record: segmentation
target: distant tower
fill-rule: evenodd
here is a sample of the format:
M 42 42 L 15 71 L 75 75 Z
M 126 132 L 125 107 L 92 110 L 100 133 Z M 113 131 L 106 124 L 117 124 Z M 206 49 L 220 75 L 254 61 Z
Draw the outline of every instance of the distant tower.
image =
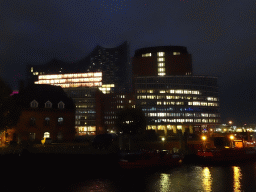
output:
M 157 76 L 180 75 L 192 75 L 192 63 L 191 54 L 188 53 L 186 47 L 178 46 L 159 46 L 157 47 L 151 47 L 139 49 L 135 51 L 135 55 L 133 61 L 133 74 L 136 78 L 136 76 Z

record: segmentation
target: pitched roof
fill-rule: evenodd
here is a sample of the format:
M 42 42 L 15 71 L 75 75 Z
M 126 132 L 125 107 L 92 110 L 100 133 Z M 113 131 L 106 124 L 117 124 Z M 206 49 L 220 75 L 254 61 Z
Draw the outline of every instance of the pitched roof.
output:
M 24 107 L 30 107 L 30 103 L 35 99 L 38 103 L 38 108 L 44 108 L 47 101 L 50 101 L 52 104 L 52 108 L 58 108 L 58 103 L 62 101 L 65 105 L 65 109 L 68 109 L 75 110 L 75 106 L 73 100 L 67 96 L 63 89 L 59 86 L 47 85 L 44 84 L 40 85 L 32 85 L 21 90 L 19 94 L 15 95 L 21 105 Z

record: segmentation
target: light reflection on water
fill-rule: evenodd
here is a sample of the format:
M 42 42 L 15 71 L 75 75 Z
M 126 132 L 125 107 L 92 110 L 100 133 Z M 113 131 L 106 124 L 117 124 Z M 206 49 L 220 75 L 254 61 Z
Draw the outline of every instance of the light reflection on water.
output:
M 212 184 L 212 179 L 210 171 L 208 167 L 204 167 L 202 171 L 202 178 L 203 176 L 202 180 L 204 191 L 212 191 L 212 186 L 211 188 Z
M 78 192 L 83 191 L 88 191 L 92 192 L 96 191 L 103 192 L 131 192 L 137 191 L 158 192 L 180 192 L 187 191 L 194 192 L 203 191 L 207 192 L 214 191 L 232 191 L 236 192 L 249 191 L 255 191 L 256 185 L 256 163 L 239 166 L 202 166 L 186 165 L 168 170 L 164 170 L 155 172 L 144 173 L 132 172 L 123 172 L 113 178 L 101 179 L 94 179 L 82 181 L 76 184 L 72 187 L 72 191 Z
M 231 167 L 233 168 L 234 175 L 234 179 L 233 183 L 234 181 L 234 185 L 233 187 L 235 192 L 241 192 L 241 183 L 240 181 L 242 178 L 241 168 L 237 166 L 236 166 Z

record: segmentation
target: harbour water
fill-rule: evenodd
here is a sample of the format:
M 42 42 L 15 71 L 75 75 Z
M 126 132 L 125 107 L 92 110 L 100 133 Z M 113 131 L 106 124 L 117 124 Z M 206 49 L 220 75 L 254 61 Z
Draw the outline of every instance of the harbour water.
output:
M 238 192 L 247 191 L 256 191 L 256 162 L 245 162 L 238 164 L 214 165 L 184 164 L 178 167 L 143 171 L 137 170 L 124 171 L 117 168 L 111 158 L 104 157 L 104 158 L 95 157 L 95 160 L 88 160 L 88 157 L 76 156 L 46 156 L 34 158 L 17 158 L 13 161 L 2 161 L 2 168 L 7 168 L 6 172 L 2 171 L 3 178 L 2 183 L 6 191 L 16 191 L 20 190 L 33 191 L 49 191 L 96 192 L 134 192 L 138 191 L 153 192 L 181 192 L 188 191 L 192 192 L 205 191 L 234 191 Z M 101 162 L 105 162 L 100 165 Z
M 70 191 L 74 191 L 78 192 L 83 191 L 97 191 L 108 192 L 112 191 L 129 192 L 139 191 L 154 192 L 181 192 L 188 191 L 192 192 L 205 191 L 214 191 L 218 192 L 223 191 L 233 191 L 237 192 L 242 191 L 256 191 L 256 163 L 251 163 L 249 164 L 237 165 L 215 166 L 184 165 L 180 167 L 173 168 L 168 170 L 164 170 L 152 172 L 123 172 L 113 176 L 89 179 L 87 178 L 76 183 L 69 184 L 68 189 Z

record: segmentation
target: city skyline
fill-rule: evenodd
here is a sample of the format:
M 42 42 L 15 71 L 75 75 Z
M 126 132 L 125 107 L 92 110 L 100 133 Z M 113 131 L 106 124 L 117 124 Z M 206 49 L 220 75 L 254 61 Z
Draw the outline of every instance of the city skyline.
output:
M 235 123 L 255 123 L 255 104 L 254 100 L 256 93 L 254 84 L 255 80 L 254 74 L 256 70 L 255 65 L 256 57 L 254 52 L 255 48 L 255 20 L 253 16 L 255 12 L 255 3 L 251 1 L 213 1 L 209 2 L 204 0 L 192 1 L 163 1 L 159 2 L 153 1 L 134 1 L 124 0 L 114 1 L 110 0 L 102 2 L 94 0 L 84 2 L 72 1 L 60 1 L 56 0 L 51 2 L 29 1 L 14 1 L 10 2 L 5 1 L 1 4 L 2 22 L 3 26 L 0 30 L 1 37 L 0 52 L 1 62 L 0 75 L 14 89 L 18 89 L 18 80 L 25 78 L 25 68 L 27 63 L 38 63 L 43 64 L 54 58 L 70 63 L 78 61 L 87 55 L 98 45 L 105 47 L 115 47 L 127 40 L 130 44 L 130 56 L 133 57 L 135 50 L 145 47 L 174 45 L 187 47 L 188 51 L 192 56 L 193 71 L 194 75 L 202 75 L 217 76 L 219 85 L 221 117 L 224 124 L 231 120 Z

